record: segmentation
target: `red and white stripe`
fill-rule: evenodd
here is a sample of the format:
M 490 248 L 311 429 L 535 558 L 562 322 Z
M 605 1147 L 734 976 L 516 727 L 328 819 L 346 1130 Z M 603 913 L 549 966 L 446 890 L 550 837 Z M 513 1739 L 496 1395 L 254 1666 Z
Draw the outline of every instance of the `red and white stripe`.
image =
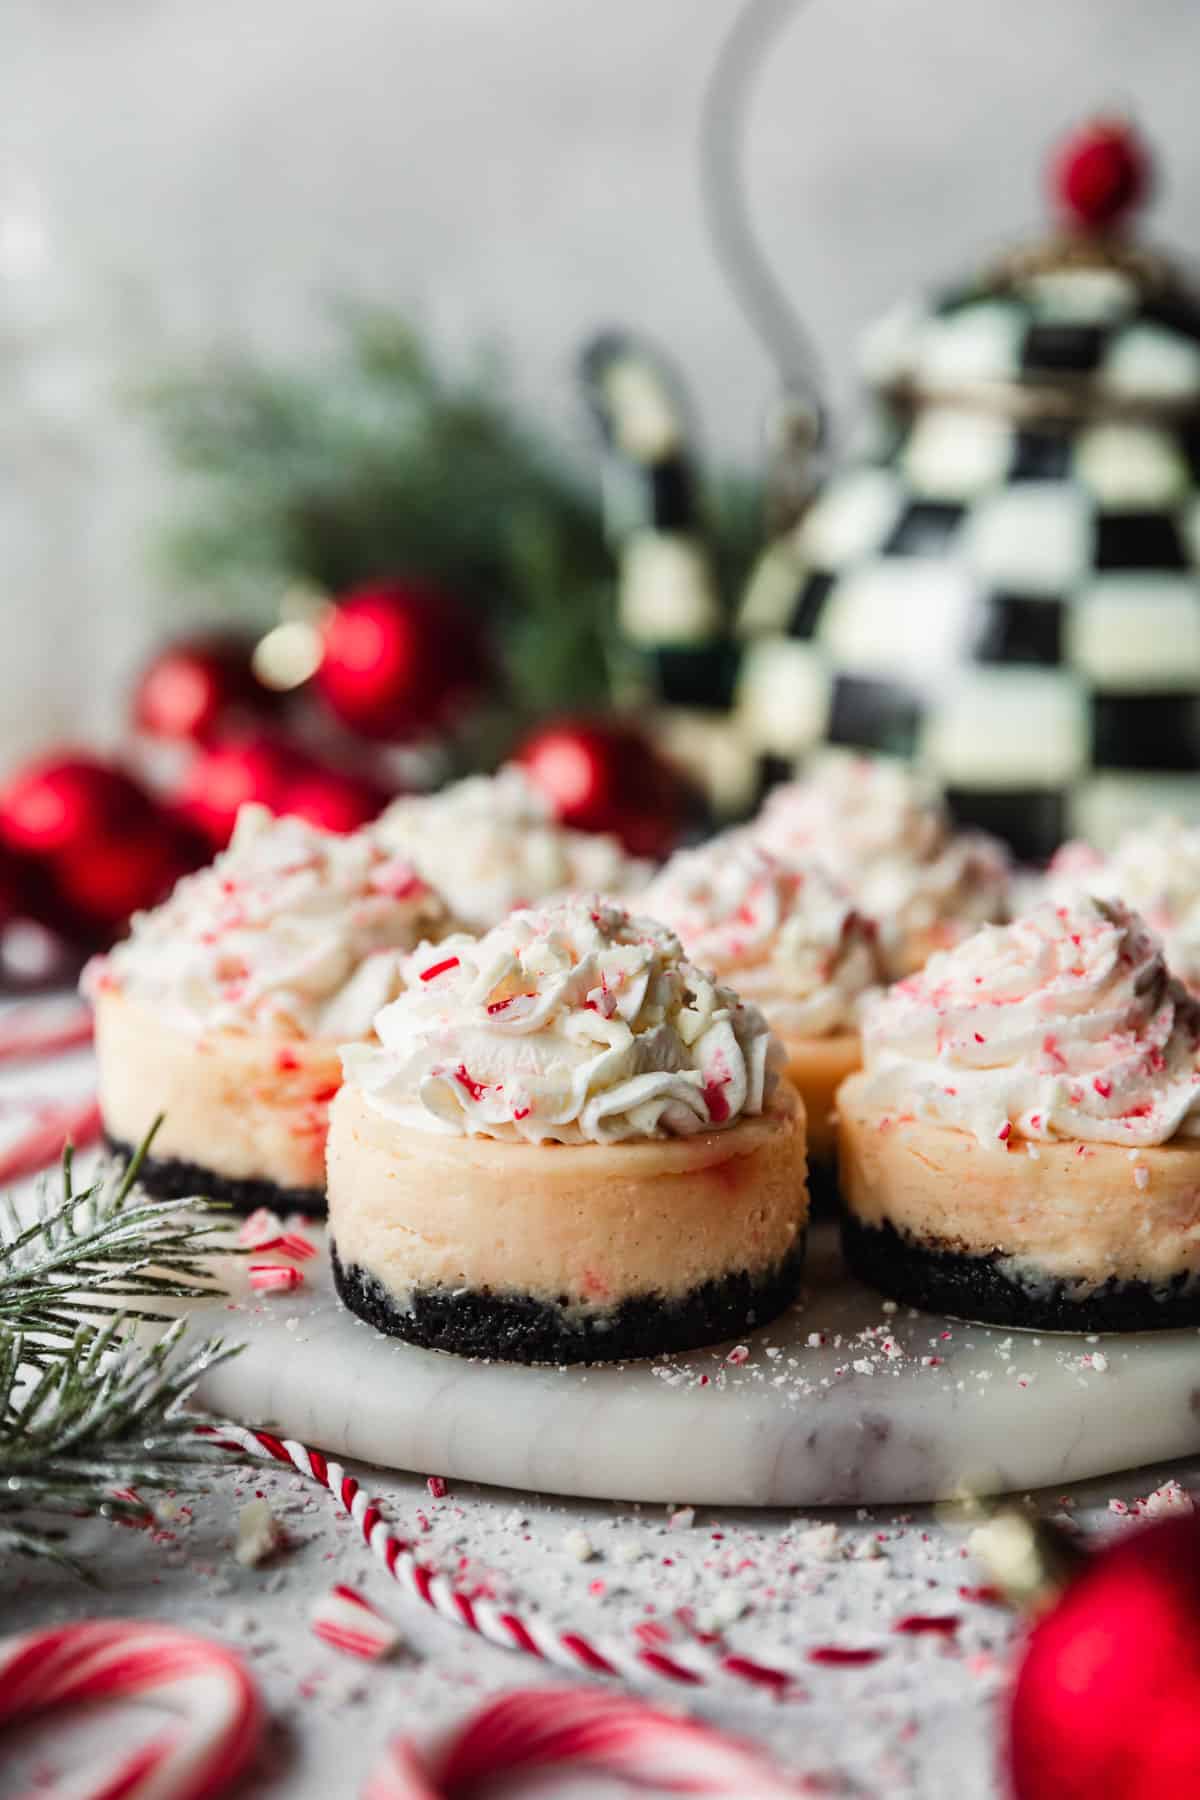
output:
M 320 1638 L 334 1647 L 364 1660 L 375 1661 L 388 1656 L 399 1642 L 399 1633 L 391 1622 L 385 1618 L 360 1594 L 345 1584 L 337 1584 L 319 1599 L 311 1615 L 312 1631 Z
M 9 1008 L 0 1015 L 0 1062 L 30 1060 L 62 1054 L 91 1043 L 93 1035 L 92 1009 L 81 1001 L 73 1001 L 67 1008 L 59 1001 L 31 1001 Z
M 794 1800 L 805 1788 L 773 1767 L 761 1752 L 694 1721 L 651 1707 L 641 1701 L 592 1689 L 543 1689 L 510 1693 L 486 1704 L 435 1754 L 426 1758 L 410 1740 L 394 1739 L 364 1789 L 363 1800 L 467 1800 L 500 1777 L 553 1768 L 606 1775 L 659 1793 L 722 1797 L 729 1800 Z
M 323 1486 L 357 1525 L 364 1540 L 408 1598 L 418 1600 L 447 1621 L 472 1632 L 495 1646 L 517 1651 L 574 1674 L 586 1673 L 618 1678 L 635 1687 L 655 1677 L 690 1687 L 725 1684 L 783 1695 L 796 1685 L 791 1671 L 727 1651 L 722 1646 L 691 1642 L 665 1648 L 599 1636 L 556 1626 L 535 1612 L 520 1612 L 485 1598 L 461 1593 L 447 1577 L 418 1562 L 412 1543 L 396 1536 L 358 1482 L 339 1463 L 297 1442 L 229 1423 L 197 1429 L 222 1444 L 292 1468 Z
M 49 1102 L 36 1107 L 30 1124 L 20 1136 L 0 1153 L 0 1184 L 7 1184 L 35 1174 L 58 1163 L 68 1142 L 79 1149 L 88 1147 L 99 1140 L 103 1128 L 99 1106 L 94 1094 L 71 1102 Z
M 249 1283 L 252 1288 L 265 1292 L 285 1292 L 294 1290 L 303 1284 L 304 1276 L 300 1270 L 291 1265 L 259 1264 L 250 1264 L 248 1270 Z
M 167 1625 L 133 1620 L 83 1622 L 0 1639 L 0 1731 L 59 1708 L 100 1701 L 137 1699 L 170 1713 L 170 1725 L 136 1749 L 54 1783 L 55 1800 L 186 1800 L 212 1800 L 239 1776 L 255 1753 L 264 1723 L 258 1690 L 240 1659 L 220 1644 Z

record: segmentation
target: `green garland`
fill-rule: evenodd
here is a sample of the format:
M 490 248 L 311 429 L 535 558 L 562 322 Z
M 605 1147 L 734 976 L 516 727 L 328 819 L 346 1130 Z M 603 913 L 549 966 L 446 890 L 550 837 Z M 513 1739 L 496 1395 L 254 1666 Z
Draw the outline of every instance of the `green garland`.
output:
M 165 533 L 165 566 L 173 587 L 214 598 L 268 624 L 281 597 L 298 584 L 334 594 L 379 576 L 421 576 L 443 584 L 476 611 L 502 661 L 509 707 L 518 714 L 605 702 L 613 624 L 613 565 L 592 485 L 577 477 L 560 450 L 519 421 L 495 365 L 457 379 L 443 373 L 408 323 L 387 310 L 345 305 L 335 313 L 332 353 L 301 370 L 263 365 L 244 355 L 179 372 L 152 390 L 149 403 L 169 459 L 185 478 L 183 516 Z

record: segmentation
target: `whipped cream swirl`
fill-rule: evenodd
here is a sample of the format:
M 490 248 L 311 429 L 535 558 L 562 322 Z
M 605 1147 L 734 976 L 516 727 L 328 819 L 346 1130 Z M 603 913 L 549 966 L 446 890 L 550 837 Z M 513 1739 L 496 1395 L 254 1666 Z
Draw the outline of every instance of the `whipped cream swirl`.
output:
M 400 991 L 402 957 L 424 940 L 442 935 L 454 924 L 443 902 L 407 861 L 385 851 L 365 832 L 343 835 L 325 832 L 293 817 L 274 818 L 263 806 L 243 806 L 229 847 L 208 867 L 183 879 L 161 907 L 134 916 L 128 938 L 88 966 L 82 986 L 90 998 L 118 989 L 190 1035 L 210 1029 L 337 1040 L 368 1036 L 375 1013 Z
M 1143 826 L 1126 833 L 1107 854 L 1080 840 L 1063 844 L 1052 859 L 1046 874 L 1045 891 L 1054 901 L 1070 903 L 1087 894 L 1119 899 L 1137 910 L 1162 940 L 1168 966 L 1190 989 L 1200 989 L 1200 826 L 1163 813 L 1152 818 Z
M 572 892 L 629 895 L 648 881 L 651 865 L 628 856 L 614 836 L 567 829 L 556 822 L 548 797 L 518 765 L 507 765 L 493 776 L 472 776 L 431 795 L 404 797 L 392 803 L 371 828 L 381 843 L 410 857 L 422 874 L 446 897 L 457 917 L 474 930 L 485 931 L 515 910 Z
M 901 982 L 867 1007 L 863 1026 L 868 1095 L 872 1104 L 972 1132 L 985 1144 L 999 1148 L 1012 1136 L 1031 1140 L 1078 1139 L 1137 1147 L 1163 1144 L 1176 1135 L 1200 1136 L 1200 1006 L 1168 972 L 1158 943 L 1138 916 L 1116 901 L 1084 900 L 1070 906 L 1043 904 L 1007 927 L 987 927 L 952 951 L 935 955 L 921 973 Z
M 792 1036 L 810 1038 L 857 1030 L 861 996 L 882 979 L 873 922 L 866 920 L 820 864 L 813 860 L 788 862 L 760 847 L 746 833 L 730 833 L 673 856 L 639 899 L 640 908 L 675 931 L 691 960 L 729 980 L 739 993 L 760 1005 L 773 1029 Z
M 810 856 L 820 860 L 879 928 L 881 947 L 891 975 L 904 975 L 920 967 L 934 950 L 948 948 L 982 924 L 1007 917 L 1010 878 L 1009 858 L 999 842 L 980 832 L 956 832 L 942 797 L 919 774 L 896 762 L 834 753 L 821 760 L 806 778 L 774 789 L 751 830 L 759 843 L 785 857 Z
M 603 900 L 568 900 L 539 911 L 519 911 L 479 940 L 461 934 L 422 948 L 406 962 L 406 990 L 375 1020 L 379 1046 L 347 1046 L 343 1053 L 345 1076 L 378 1111 L 416 1129 L 535 1142 L 594 1143 L 681 1136 L 723 1128 L 762 1111 L 773 1089 L 782 1053 L 760 1012 L 685 961 L 679 941 L 665 928 Z

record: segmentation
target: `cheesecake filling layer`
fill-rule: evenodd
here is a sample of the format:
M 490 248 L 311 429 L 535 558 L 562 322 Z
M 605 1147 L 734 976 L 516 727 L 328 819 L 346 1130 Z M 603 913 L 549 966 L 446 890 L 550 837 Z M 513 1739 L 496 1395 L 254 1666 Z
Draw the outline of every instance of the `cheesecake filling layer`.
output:
M 335 1045 L 222 1031 L 184 1033 L 152 1009 L 117 991 L 102 991 L 95 1000 L 98 1098 L 107 1136 L 117 1145 L 137 1146 L 160 1114 L 164 1116 L 154 1142 L 153 1164 L 178 1163 L 237 1182 L 267 1181 L 283 1189 L 324 1190 L 329 1105 L 341 1082 L 341 1064 Z M 174 1182 L 172 1193 L 186 1176 L 163 1169 L 161 1182 Z M 153 1183 L 154 1166 L 146 1171 L 148 1185 Z
M 1113 1144 L 1057 1141 L 1034 1143 L 1013 1136 L 993 1149 L 968 1132 L 919 1119 L 910 1112 L 880 1112 L 868 1073 L 852 1076 L 839 1091 L 839 1176 L 844 1206 L 854 1222 L 877 1233 L 893 1228 L 907 1243 L 937 1252 L 999 1261 L 1007 1278 L 1032 1294 L 1048 1282 L 1066 1284 L 1081 1295 L 1110 1281 L 1162 1289 L 1179 1282 L 1200 1286 L 1200 1144 L 1184 1138 L 1131 1151 Z
M 474 931 L 487 931 L 515 910 L 577 892 L 629 895 L 638 891 L 650 877 L 651 864 L 627 856 L 615 836 L 572 830 L 558 825 L 548 798 L 519 766 L 507 765 L 494 776 L 474 775 L 431 795 L 404 797 L 394 802 L 371 829 L 374 836 L 388 848 L 408 858 L 449 902 L 459 918 Z
M 809 856 L 822 862 L 853 898 L 857 907 L 879 925 L 881 947 L 891 977 L 901 977 L 920 967 L 934 951 L 951 946 L 983 924 L 1008 916 L 1011 876 L 1010 857 L 999 842 L 982 833 L 956 830 L 941 795 L 905 764 L 835 752 L 821 759 L 804 779 L 775 788 L 751 829 L 757 841 L 783 857 Z
M 862 995 L 883 980 L 874 927 L 817 861 L 779 858 L 741 832 L 727 834 L 696 850 L 676 853 L 639 899 L 640 908 L 676 932 L 689 958 L 759 1005 L 772 1028 L 788 1039 L 822 1038 L 856 1030 Z
M 296 818 L 275 818 L 260 806 L 242 807 L 230 845 L 211 866 L 183 879 L 163 906 L 134 916 L 128 938 L 85 970 L 83 989 L 93 1001 L 113 992 L 125 995 L 185 1036 L 220 1031 L 285 1039 L 312 1038 L 332 1043 L 368 1035 L 376 1012 L 399 991 L 401 958 L 423 941 L 442 937 L 453 923 L 442 900 L 406 860 L 388 852 L 365 832 L 344 835 L 321 831 Z
M 726 1130 L 761 1114 L 769 1103 L 784 1054 L 759 1011 L 687 961 L 677 938 L 663 926 L 598 899 L 565 901 L 540 911 L 517 912 L 481 939 L 457 936 L 423 947 L 404 963 L 404 993 L 376 1017 L 377 1045 L 349 1045 L 342 1055 L 346 1079 L 370 1108 L 393 1127 L 423 1135 L 484 1136 L 511 1144 L 603 1145 L 632 1140 L 668 1139 Z
M 712 1281 L 743 1275 L 752 1285 L 797 1262 L 807 1218 L 803 1112 L 789 1087 L 779 1086 L 765 1114 L 741 1119 L 733 1129 L 670 1139 L 601 1144 L 541 1145 L 464 1135 L 439 1135 L 399 1128 L 352 1085 L 344 1086 L 333 1104 L 327 1161 L 331 1233 L 344 1269 L 356 1268 L 375 1279 L 402 1311 L 423 1291 L 529 1297 L 547 1306 L 588 1315 L 610 1311 L 632 1297 L 677 1302 Z

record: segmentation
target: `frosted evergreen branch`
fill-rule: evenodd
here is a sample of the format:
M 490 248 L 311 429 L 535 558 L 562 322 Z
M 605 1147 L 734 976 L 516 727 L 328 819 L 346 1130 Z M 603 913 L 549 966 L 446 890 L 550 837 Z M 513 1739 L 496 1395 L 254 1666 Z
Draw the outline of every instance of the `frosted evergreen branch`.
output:
M 157 1129 L 156 1125 L 125 1169 L 104 1169 L 86 1186 L 76 1189 L 70 1147 L 64 1152 L 59 1185 L 44 1177 L 37 1188 L 32 1219 L 23 1220 L 10 1196 L 0 1200 L 0 1330 L 24 1335 L 26 1360 L 41 1364 L 71 1348 L 81 1317 L 105 1320 L 120 1312 L 133 1319 L 163 1322 L 174 1315 L 151 1304 L 169 1299 L 199 1299 L 214 1293 L 208 1262 L 214 1255 L 231 1253 L 229 1244 L 219 1240 L 227 1225 L 225 1210 L 209 1200 L 150 1200 L 136 1190 L 137 1171 Z
M 66 1355 L 31 1373 L 19 1337 L 0 1340 L 0 1549 L 53 1557 L 74 1567 L 52 1530 L 32 1522 L 49 1516 L 97 1512 L 110 1519 L 147 1524 L 154 1512 L 144 1495 L 168 1488 L 203 1486 L 206 1472 L 237 1459 L 196 1430 L 196 1417 L 184 1407 L 199 1377 L 238 1351 L 213 1338 L 190 1348 L 182 1342 L 187 1320 L 178 1320 L 154 1346 L 138 1345 L 125 1334 L 126 1319 L 118 1315 L 102 1328 L 81 1325 Z

